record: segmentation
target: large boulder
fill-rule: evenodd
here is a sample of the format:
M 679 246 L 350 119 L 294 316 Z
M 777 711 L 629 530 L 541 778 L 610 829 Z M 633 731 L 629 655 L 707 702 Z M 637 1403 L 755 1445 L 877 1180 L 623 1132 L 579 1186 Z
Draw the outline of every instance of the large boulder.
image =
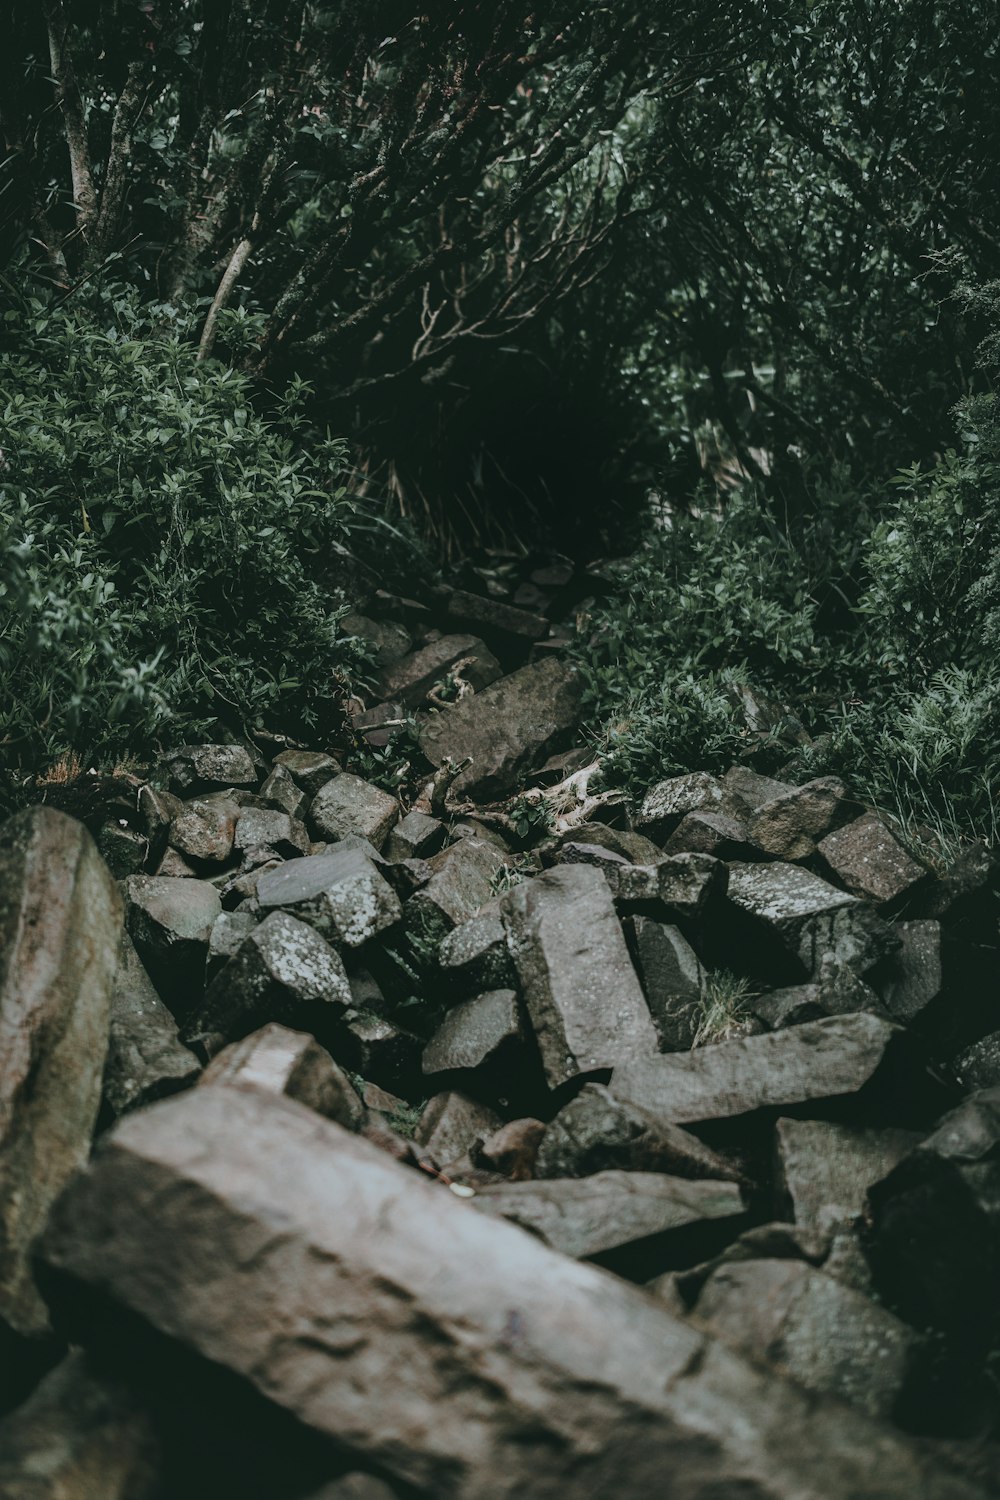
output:
M 761 1500 L 855 1500 L 862 1495 L 906 1496 L 908 1500 L 974 1500 L 977 1487 L 942 1472 L 905 1439 L 836 1401 L 827 1402 L 750 1363 L 606 1272 L 567 1260 L 515 1226 L 486 1216 L 370 1144 L 281 1096 L 207 1086 L 125 1118 L 59 1202 L 41 1247 L 60 1320 L 76 1339 L 138 1343 L 145 1324 L 228 1374 L 231 1397 L 241 1384 L 297 1418 L 301 1427 L 361 1455 L 387 1475 L 444 1500 L 553 1500 L 610 1494 L 629 1500 L 663 1492 L 664 1476 L 677 1476 L 691 1500 L 738 1494 Z
M 21 1335 L 43 1334 L 48 1328 L 48 1313 L 35 1285 L 29 1258 L 32 1244 L 44 1226 L 53 1201 L 87 1158 L 99 1109 L 122 922 L 121 898 L 92 838 L 82 824 L 50 808 L 34 807 L 17 814 L 0 827 L 0 1319 Z
M 580 865 L 558 866 L 506 893 L 501 904 L 521 990 L 549 1084 L 555 1087 L 574 1077 L 657 1054 L 658 1039 L 616 915 L 606 881 L 596 868 Z
M 449 759 L 459 762 L 471 757 L 471 764 L 454 782 L 454 793 L 484 800 L 500 797 L 515 788 L 524 773 L 546 756 L 573 727 L 579 716 L 583 684 L 572 668 L 553 658 L 530 664 L 431 717 L 420 732 L 420 748 L 435 767 Z

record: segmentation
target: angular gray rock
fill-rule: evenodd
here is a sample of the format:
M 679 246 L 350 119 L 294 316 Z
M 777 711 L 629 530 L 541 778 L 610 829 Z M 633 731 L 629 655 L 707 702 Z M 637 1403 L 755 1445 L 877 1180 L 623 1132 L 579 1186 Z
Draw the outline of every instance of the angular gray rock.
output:
M 357 947 L 399 920 L 403 914 L 400 901 L 373 861 L 359 848 L 334 846 L 326 853 L 289 861 L 261 877 L 257 884 L 257 898 L 262 911 L 281 909 L 308 923 L 327 938 L 348 947 Z
M 870 1231 L 866 1247 L 878 1288 L 885 1301 L 917 1327 L 931 1327 L 950 1336 L 956 1346 L 977 1355 L 994 1345 L 1000 1337 L 1000 1302 L 995 1293 L 1000 1280 L 1000 1086 L 976 1092 L 941 1120 L 934 1132 L 869 1190 Z
M 501 902 L 509 943 L 524 1000 L 550 1086 L 555 1087 L 573 1077 L 656 1054 L 659 1040 L 626 946 L 605 879 L 597 869 L 578 865 L 557 867 L 506 892 Z
M 761 852 L 751 842 L 744 823 L 731 815 L 704 811 L 695 811 L 685 815 L 663 844 L 663 852 L 668 855 L 683 853 L 701 853 L 725 860 L 746 860 Z
M 304 823 L 283 811 L 246 807 L 240 812 L 235 831 L 235 848 L 242 853 L 261 847 L 268 847 L 284 858 L 293 858 L 297 855 L 308 855 L 311 842 Z
M 178 747 L 161 758 L 161 763 L 168 777 L 171 793 L 182 796 L 191 796 L 200 792 L 224 788 L 255 788 L 259 779 L 253 760 L 245 746 L 235 745 L 205 744 Z
M 777 953 L 783 951 L 805 977 L 815 973 L 822 959 L 830 955 L 864 973 L 897 945 L 897 938 L 870 906 L 798 866 L 782 862 L 763 865 L 738 863 L 729 866 L 728 900 L 762 942 L 769 942 Z
M 922 1139 L 919 1133 L 907 1130 L 862 1128 L 831 1122 L 782 1118 L 776 1122 L 776 1145 L 781 1183 L 791 1205 L 796 1224 L 827 1234 L 860 1218 L 865 1211 L 868 1189 L 887 1175 Z
M 422 1072 L 428 1076 L 444 1073 L 472 1071 L 490 1064 L 497 1064 L 499 1057 L 510 1061 L 510 1055 L 524 1039 L 517 992 L 504 989 L 485 993 L 456 1007 L 449 1012 L 424 1050 L 422 1060 Z
M 480 993 L 487 990 L 511 988 L 516 982 L 516 973 L 507 943 L 506 934 L 502 919 L 498 916 L 482 914 L 462 923 L 446 936 L 440 946 L 438 959 L 442 975 L 452 990 L 462 994 Z
M 88 1303 L 89 1286 L 259 1391 L 314 1432 L 354 1452 L 389 1476 L 445 1500 L 579 1500 L 600 1495 L 637 1500 L 662 1492 L 663 1475 L 683 1475 L 690 1496 L 752 1495 L 755 1500 L 856 1500 L 863 1495 L 904 1495 L 910 1500 L 983 1500 L 983 1490 L 938 1469 L 922 1450 L 843 1404 L 804 1393 L 671 1315 L 646 1294 L 593 1267 L 566 1260 L 514 1226 L 486 1216 L 364 1141 L 287 1099 L 240 1090 L 201 1088 L 126 1118 L 61 1200 L 42 1244 L 63 1307 L 89 1339 L 129 1336 L 111 1324 L 104 1299 Z
M 687 853 L 665 857 L 651 867 L 619 863 L 603 865 L 603 872 L 619 910 L 627 912 L 638 908 L 671 919 L 682 916 L 694 921 L 702 916 L 710 902 L 725 895 L 728 880 L 727 867 L 722 861 L 706 855 Z
M 168 837 L 171 847 L 188 859 L 222 864 L 228 860 L 233 850 L 236 822 L 240 810 L 235 803 L 227 800 L 195 800 L 183 805 L 181 810 L 171 820 Z
M 751 1011 L 772 1030 L 832 1015 L 845 1015 L 864 1010 L 894 1020 L 875 992 L 849 966 L 827 954 L 820 962 L 816 975 L 812 982 L 774 991 L 752 998 L 749 1003 Z
M 441 820 L 412 808 L 391 830 L 384 849 L 386 859 L 401 859 L 429 857 L 437 853 L 446 837 L 446 829 Z
M 438 944 L 457 926 L 474 917 L 493 895 L 493 880 L 504 864 L 504 855 L 492 845 L 474 838 L 464 838 L 426 862 L 431 876 L 408 900 L 405 916 L 408 930 L 418 934 L 426 942 Z
M 428 692 L 462 662 L 461 675 L 477 694 L 502 676 L 502 667 L 479 637 L 466 634 L 448 634 L 386 668 L 379 679 L 379 691 L 385 698 L 397 700 L 406 706 L 415 707 L 422 704 Z
M 137 831 L 118 822 L 105 823 L 98 831 L 96 842 L 100 853 L 115 879 L 123 879 L 133 874 L 140 873 L 146 868 L 149 859 L 150 847 L 148 838 Z
M 844 784 L 835 777 L 822 777 L 771 798 L 754 811 L 747 825 L 750 838 L 761 850 L 778 859 L 792 861 L 806 859 L 815 853 L 817 841 L 861 810 L 850 797 Z
M 323 752 L 300 750 L 287 750 L 275 757 L 274 765 L 283 769 L 307 797 L 314 798 L 326 783 L 341 772 L 341 765 L 334 757 Z
M 925 919 L 899 923 L 893 927 L 901 942 L 901 948 L 893 958 L 891 972 L 881 990 L 886 1010 L 899 1022 L 908 1023 L 919 1017 L 941 994 L 943 985 L 942 935 L 940 922 Z
M 38 806 L 19 812 L 0 826 L 0 1321 L 26 1337 L 43 1334 L 49 1327 L 48 1313 L 36 1287 L 30 1260 L 32 1243 L 44 1225 L 54 1199 L 87 1158 L 101 1100 L 101 1083 L 107 1048 L 111 1000 L 121 935 L 122 909 L 117 889 L 86 827 L 58 811 Z
M 851 892 L 883 906 L 897 906 L 930 880 L 928 869 L 912 857 L 886 825 L 869 814 L 828 835 L 818 845 L 820 856 L 836 878 Z
M 699 1048 L 687 1054 L 673 1053 L 616 1065 L 610 1086 L 614 1096 L 645 1109 L 659 1119 L 681 1124 L 733 1117 L 760 1109 L 856 1094 L 885 1066 L 890 1066 L 902 1033 L 900 1028 L 865 1012 L 845 1017 L 833 1017 L 758 1036 L 752 1036 Z
M 303 819 L 307 810 L 309 798 L 296 782 L 284 765 L 275 764 L 261 785 L 259 793 L 261 800 L 268 803 L 275 809 L 286 813 L 294 819 Z
M 269 1020 L 296 1021 L 316 1006 L 330 1007 L 332 1015 L 343 1014 L 351 1004 L 351 990 L 339 955 L 313 928 L 282 911 L 271 912 L 244 941 L 236 955 L 212 979 L 201 1001 L 185 1020 L 184 1037 L 212 1056 L 228 1042 L 238 1040 Z
M 712 1220 L 737 1218 L 745 1212 L 740 1188 L 730 1182 L 680 1179 L 659 1173 L 608 1170 L 583 1178 L 512 1182 L 480 1188 L 471 1202 L 478 1210 L 509 1220 L 540 1235 L 552 1248 L 577 1259 L 600 1255 L 635 1242 Z
M 423 1099 L 426 1094 L 426 1084 L 422 1076 L 420 1065 L 423 1043 L 422 1039 L 388 1016 L 353 1009 L 346 1012 L 339 1026 L 336 1041 L 330 1043 L 339 1061 L 354 1072 L 386 1089 L 403 1095 L 408 1099 Z
M 630 919 L 632 947 L 649 1010 L 658 1033 L 660 1049 L 664 1051 L 688 1050 L 693 1044 L 700 1024 L 707 975 L 694 951 L 677 928 L 643 916 Z
M 257 915 L 248 911 L 229 911 L 223 910 L 216 919 L 210 932 L 207 960 L 207 978 L 211 978 L 226 961 L 235 956 L 243 942 L 254 929 L 258 921 Z
M 1000 1085 L 1000 1029 L 981 1038 L 954 1057 L 949 1064 L 949 1071 L 963 1088 L 970 1091 L 978 1091 Z
M 756 811 L 766 803 L 795 790 L 792 785 L 763 775 L 745 766 L 735 765 L 729 768 L 722 779 L 727 791 L 741 802 L 747 811 Z
M 194 1054 L 180 1042 L 176 1022 L 157 993 L 127 933 L 123 935 L 111 1002 L 109 1042 L 103 1078 L 103 1098 L 105 1109 L 113 1118 L 192 1084 L 197 1079 L 201 1066 Z
M 449 1091 L 433 1096 L 423 1111 L 414 1131 L 414 1141 L 428 1151 L 443 1167 L 470 1155 L 478 1143 L 493 1135 L 502 1126 L 502 1119 L 493 1110 L 457 1091 Z
M 634 864 L 655 864 L 663 858 L 663 851 L 649 839 L 638 833 L 629 830 L 613 828 L 605 824 L 589 822 L 577 825 L 556 839 L 558 846 L 571 842 L 596 845 L 619 855 Z
M 398 819 L 400 811 L 398 801 L 386 793 L 356 776 L 344 773 L 336 775 L 325 783 L 310 804 L 308 820 L 313 836 L 318 839 L 337 842 L 352 834 L 367 840 L 380 851 L 390 830 Z
M 889 1417 L 915 1393 L 923 1368 L 923 1344 L 918 1334 L 888 1310 L 800 1259 L 756 1259 L 723 1265 L 709 1276 L 694 1308 L 699 1320 L 750 1355 L 767 1358 L 810 1390 L 827 1392 L 852 1403 L 872 1417 Z
M 365 1109 L 360 1097 L 326 1050 L 311 1035 L 270 1022 L 257 1031 L 221 1051 L 205 1069 L 199 1084 L 259 1089 L 284 1095 L 351 1130 L 358 1130 L 365 1120 Z
M 478 629 L 484 635 L 502 642 L 515 641 L 530 643 L 541 639 L 549 633 L 549 623 L 543 617 L 497 600 L 455 589 L 449 598 L 447 612 L 449 619 L 457 624 Z
M 635 827 L 644 832 L 656 842 L 661 842 L 671 834 L 685 815 L 698 811 L 732 813 L 733 806 L 724 786 L 717 778 L 706 772 L 692 772 L 661 781 L 647 791 L 634 820 Z
M 74 1351 L 50 1372 L 26 1402 L 0 1422 L 0 1492 L 5 1500 L 156 1500 L 161 1493 L 158 1443 L 150 1417 L 122 1381 L 113 1380 L 92 1370 L 83 1351 Z
M 697 1179 L 739 1180 L 740 1173 L 693 1135 L 615 1097 L 607 1087 L 589 1083 L 548 1123 L 537 1152 L 534 1175 L 540 1179 L 581 1177 L 613 1169 L 664 1173 L 676 1178 Z
M 203 988 L 206 960 L 212 928 L 222 909 L 220 894 L 210 883 L 188 878 L 132 876 L 124 884 L 126 926 L 142 961 L 159 992 L 179 1016 L 196 1003 Z
M 382 668 L 397 661 L 409 651 L 412 643 L 409 631 L 403 626 L 392 621 L 377 620 L 360 613 L 351 612 L 340 619 L 339 629 L 343 635 L 357 637 L 366 642 L 372 649 L 376 664 Z
M 567 735 L 579 718 L 583 683 L 570 667 L 555 658 L 528 665 L 432 716 L 420 732 L 420 748 L 434 766 L 440 766 L 447 757 L 457 762 L 471 755 L 472 763 L 454 782 L 454 794 L 484 801 L 500 797 L 515 788 L 523 774 L 553 749 L 561 736 Z

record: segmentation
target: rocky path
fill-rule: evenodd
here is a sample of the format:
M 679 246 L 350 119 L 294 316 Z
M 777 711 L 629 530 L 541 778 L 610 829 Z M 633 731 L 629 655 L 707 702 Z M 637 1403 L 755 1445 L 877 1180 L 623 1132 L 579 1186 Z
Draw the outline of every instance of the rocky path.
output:
M 581 581 L 559 560 L 529 572 L 473 575 L 423 605 L 373 594 L 351 626 L 378 650 L 380 678 L 368 704 L 355 704 L 351 752 L 242 744 L 180 746 L 95 831 L 45 804 L 22 811 L 0 829 L 0 1493 L 4 1500 L 415 1500 L 419 1497 L 668 1497 L 672 1500 L 967 1500 L 1000 1492 L 997 1373 L 1000 1342 L 1000 1034 L 994 868 L 981 848 L 940 873 L 832 778 L 792 786 L 742 766 L 661 781 L 635 805 L 599 786 L 591 752 L 576 742 L 581 688 L 562 651 Z M 418 725 L 405 794 L 376 784 L 374 768 L 395 724 L 412 713 Z

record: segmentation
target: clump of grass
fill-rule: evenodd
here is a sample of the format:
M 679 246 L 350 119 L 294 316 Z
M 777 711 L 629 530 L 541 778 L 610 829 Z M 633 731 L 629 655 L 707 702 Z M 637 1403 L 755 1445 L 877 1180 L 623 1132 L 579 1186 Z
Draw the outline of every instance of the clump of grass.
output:
M 743 1033 L 750 1018 L 749 1003 L 756 993 L 749 980 L 724 969 L 713 971 L 708 977 L 702 998 L 700 1019 L 692 1044 L 692 1048 L 721 1042 Z

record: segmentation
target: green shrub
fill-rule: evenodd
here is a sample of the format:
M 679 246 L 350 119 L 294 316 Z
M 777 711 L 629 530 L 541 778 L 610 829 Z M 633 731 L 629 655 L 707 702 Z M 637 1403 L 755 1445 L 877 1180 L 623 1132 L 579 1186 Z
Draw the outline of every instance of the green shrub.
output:
M 104 757 L 158 738 L 276 723 L 288 731 L 325 733 L 339 723 L 344 685 L 363 658 L 361 644 L 338 635 L 344 545 L 360 518 L 337 480 L 345 456 L 342 442 L 302 431 L 302 384 L 294 384 L 263 417 L 248 379 L 215 361 L 198 364 L 183 318 L 172 307 L 142 306 L 134 291 L 108 290 L 60 303 L 45 291 L 21 298 L 5 315 L 0 346 L 0 385 L 6 394 L 0 413 L 0 670 L 3 676 L 0 736 L 6 765 L 32 769 L 71 749 L 89 757 Z

